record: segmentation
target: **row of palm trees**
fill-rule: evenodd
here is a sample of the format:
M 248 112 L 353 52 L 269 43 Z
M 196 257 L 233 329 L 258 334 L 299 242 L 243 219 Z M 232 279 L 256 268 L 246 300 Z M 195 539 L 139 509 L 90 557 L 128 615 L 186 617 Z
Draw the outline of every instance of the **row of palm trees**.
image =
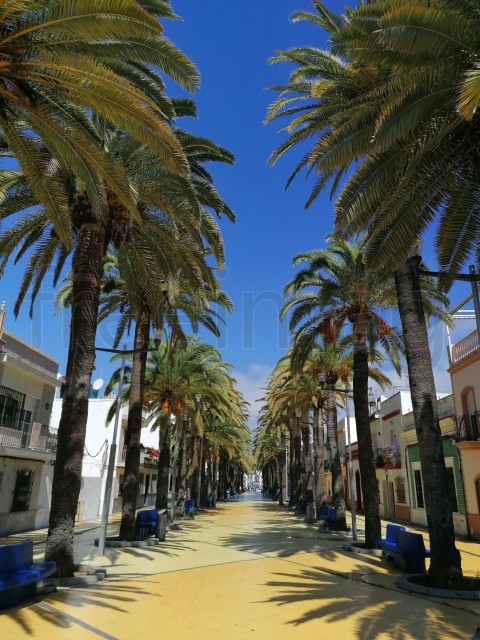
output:
M 0 239 L 0 262 L 2 271 L 9 261 L 29 258 L 15 306 L 16 315 L 29 291 L 31 295 L 30 313 L 43 281 L 51 272 L 56 286 L 65 267 L 71 266 L 69 301 L 71 321 L 65 391 L 59 428 L 46 557 L 56 562 L 59 576 L 73 575 L 73 531 L 80 486 L 90 384 L 95 355 L 97 322 L 112 312 L 121 312 L 115 343 L 135 325 L 134 350 L 129 392 L 125 501 L 122 522 L 122 536 L 132 536 L 140 451 L 140 436 L 151 325 L 159 336 L 167 326 L 174 336 L 183 337 L 179 315 L 182 311 L 195 330 L 200 324 L 218 333 L 215 308 L 232 306 L 219 287 L 214 271 L 223 267 L 224 247 L 216 216 L 235 217 L 216 189 L 205 162 L 233 163 L 233 154 L 209 140 L 189 134 L 178 126 L 180 118 L 195 117 L 194 101 L 169 97 L 165 90 L 165 75 L 191 93 L 200 84 L 196 66 L 163 35 L 162 20 L 177 18 L 168 0 L 81 0 L 11 0 L 0 7 L 0 142 L 2 155 L 12 161 L 0 174 L 0 198 L 3 218 L 9 222 Z M 181 407 L 166 404 L 165 409 L 176 414 Z
M 434 220 L 437 226 L 436 253 L 442 271 L 440 284 L 447 289 L 472 253 L 478 258 L 478 232 L 480 115 L 479 111 L 480 19 L 475 1 L 434 0 L 426 3 L 415 0 L 385 0 L 362 3 L 340 15 L 328 10 L 320 0 L 312 0 L 313 12 L 294 12 L 292 21 L 308 20 L 328 34 L 329 48 L 325 51 L 309 46 L 278 52 L 270 61 L 295 66 L 286 85 L 273 88 L 278 93 L 267 114 L 267 121 L 287 120 L 287 139 L 270 155 L 272 164 L 299 146 L 309 145 L 289 180 L 304 171 L 315 179 L 306 207 L 311 206 L 326 186 L 335 197 L 335 233 L 344 240 L 359 232 L 364 234 L 361 264 L 367 271 L 393 273 L 402 330 L 425 486 L 427 512 L 432 555 L 430 574 L 446 582 L 461 577 L 461 559 L 456 546 L 438 419 L 436 395 L 420 288 L 421 268 L 414 250 L 417 239 Z M 366 337 L 371 316 L 361 305 L 351 318 L 355 359 L 353 385 L 360 451 L 365 447 L 361 441 L 368 415 L 367 392 L 368 351 Z M 322 314 L 324 301 L 320 295 L 319 306 Z
M 404 350 L 402 339 L 395 327 L 387 324 L 383 316 L 396 306 L 393 274 L 369 270 L 363 262 L 364 241 L 357 237 L 352 243 L 331 238 L 327 249 L 314 251 L 294 257 L 294 264 L 307 263 L 285 287 L 286 300 L 281 316 L 291 311 L 290 326 L 293 332 L 292 347 L 287 356 L 281 359 L 272 375 L 266 398 L 268 407 L 262 415 L 261 426 L 270 433 L 273 421 L 280 430 L 289 424 L 291 430 L 291 453 L 292 502 L 297 503 L 302 498 L 309 500 L 310 435 L 308 426 L 312 420 L 313 432 L 317 508 L 321 508 L 325 501 L 323 433 L 325 422 L 332 475 L 333 499 L 336 509 L 336 529 L 345 530 L 345 500 L 337 434 L 337 403 L 345 400 L 344 388 L 352 383 L 356 417 L 367 418 L 357 422 L 359 455 L 366 524 L 366 544 L 374 548 L 376 539 L 381 538 L 378 490 L 368 408 L 368 396 L 364 387 L 372 381 L 383 389 L 390 384 L 389 378 L 379 368 L 386 360 L 400 374 L 400 357 Z M 424 309 L 428 316 L 449 320 L 444 310 L 447 300 L 430 279 L 426 278 L 422 281 Z M 307 489 L 305 497 L 300 471 L 303 467 L 306 473 Z M 344 333 L 349 325 L 351 333 Z M 363 406 L 367 402 L 366 413 Z
M 219 471 L 227 467 L 236 470 L 235 487 L 243 486 L 243 474 L 251 468 L 247 406 L 241 395 L 235 388 L 235 381 L 230 375 L 231 365 L 222 361 L 220 354 L 213 346 L 202 343 L 193 337 L 170 332 L 157 347 L 151 339 L 147 356 L 142 409 L 146 412 L 145 422 L 159 433 L 157 490 L 156 508 L 168 508 L 169 478 L 173 457 L 178 461 L 175 487 L 177 508 L 182 511 L 188 482 L 190 496 L 196 501 L 200 495 L 200 506 L 205 506 L 207 494 L 211 497 L 212 507 L 216 504 L 217 496 L 223 498 L 226 491 L 234 489 Z M 133 456 L 132 451 L 141 450 L 140 433 L 128 434 L 128 424 L 125 443 L 127 447 L 124 477 L 120 539 L 133 540 L 138 488 L 138 475 L 139 457 Z M 122 400 L 126 405 L 131 397 L 134 385 L 133 366 L 129 365 L 125 367 L 125 386 Z M 119 369 L 112 376 L 106 388 L 107 394 L 116 389 L 120 374 Z M 106 422 L 113 418 L 116 405 L 112 405 Z M 134 459 L 133 465 L 129 457 Z

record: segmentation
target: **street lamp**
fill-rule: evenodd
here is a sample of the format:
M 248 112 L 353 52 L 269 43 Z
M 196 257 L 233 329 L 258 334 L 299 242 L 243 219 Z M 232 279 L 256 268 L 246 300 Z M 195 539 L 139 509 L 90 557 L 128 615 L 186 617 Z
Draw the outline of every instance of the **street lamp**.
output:
M 354 492 L 353 471 L 352 448 L 350 426 L 349 399 L 348 392 L 350 392 L 346 383 L 344 388 L 345 398 L 346 419 L 347 427 L 348 462 L 349 489 L 350 497 L 350 503 L 352 523 L 352 541 L 357 541 L 356 513 L 355 499 Z
M 200 444 L 199 466 L 197 486 L 197 507 L 200 507 L 201 490 L 202 470 L 203 452 L 203 448 L 204 434 L 202 433 Z M 200 393 L 196 393 L 195 396 L 195 403 L 197 410 L 202 397 Z
M 134 350 L 127 350 L 125 344 L 122 350 L 102 348 L 96 347 L 95 350 L 100 351 L 114 353 L 121 353 L 122 357 L 119 382 L 114 425 L 112 440 L 110 445 L 109 458 L 103 503 L 101 523 L 99 536 L 98 547 L 99 556 L 104 554 L 107 530 L 114 471 L 117 447 L 117 436 L 121 410 L 125 366 L 127 353 L 132 353 Z

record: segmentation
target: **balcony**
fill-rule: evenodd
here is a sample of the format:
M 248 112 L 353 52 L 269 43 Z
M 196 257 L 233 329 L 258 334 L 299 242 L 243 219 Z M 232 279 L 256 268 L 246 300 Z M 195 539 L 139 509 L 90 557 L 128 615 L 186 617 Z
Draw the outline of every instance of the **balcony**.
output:
M 458 363 L 473 353 L 479 350 L 480 346 L 479 344 L 478 335 L 476 331 L 474 331 L 459 342 L 451 347 L 450 354 L 450 365 L 452 366 Z
M 401 459 L 400 452 L 397 448 L 393 447 L 377 449 L 374 452 L 375 464 L 377 468 L 392 469 L 396 469 L 401 468 Z
M 480 411 L 476 411 L 473 415 L 465 415 L 455 418 L 456 424 L 456 431 L 453 438 L 458 442 L 475 441 L 480 440 Z
M 12 425 L 6 426 L 0 426 L 0 446 L 28 449 L 43 452 L 55 452 L 57 445 L 57 429 L 38 423 L 25 423 L 19 422 L 16 426 Z

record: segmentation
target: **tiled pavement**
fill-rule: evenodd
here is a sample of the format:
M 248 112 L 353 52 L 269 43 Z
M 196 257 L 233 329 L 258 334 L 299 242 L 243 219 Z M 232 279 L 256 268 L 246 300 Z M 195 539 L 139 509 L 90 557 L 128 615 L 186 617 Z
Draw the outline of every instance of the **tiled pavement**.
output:
M 397 571 L 383 559 L 343 551 L 343 539 L 328 533 L 319 533 L 316 526 L 307 524 L 299 517 L 256 494 L 247 494 L 238 500 L 219 504 L 217 510 L 201 513 L 194 521 L 186 520 L 181 530 L 168 532 L 167 540 L 156 547 L 121 549 L 107 549 L 105 557 L 98 557 L 93 542 L 98 533 L 98 522 L 84 523 L 77 529 L 75 543 L 77 561 L 107 568 L 107 580 L 92 587 L 62 589 L 33 603 L 3 613 L 0 617 L 0 639 L 7 640 L 30 638 L 45 640 L 93 640 L 101 638 L 131 640 L 193 638 L 197 640 L 286 639 L 307 638 L 346 640 L 435 640 L 440 639 L 471 640 L 480 624 L 480 602 L 425 597 L 406 593 L 395 586 Z M 465 574 L 473 576 L 480 568 L 480 543 L 459 542 Z M 46 532 L 33 532 L 36 554 L 41 557 Z M 110 528 L 113 534 L 117 525 L 114 521 Z

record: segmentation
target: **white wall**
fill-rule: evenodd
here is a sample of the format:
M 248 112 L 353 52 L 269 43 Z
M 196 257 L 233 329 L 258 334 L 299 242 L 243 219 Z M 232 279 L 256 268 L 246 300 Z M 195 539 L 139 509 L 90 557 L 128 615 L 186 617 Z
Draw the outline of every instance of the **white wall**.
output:
M 51 482 L 53 475 L 53 467 L 42 460 L 33 460 L 22 458 L 0 457 L 1 484 L 0 491 L 0 535 L 3 535 L 46 527 L 48 523 L 50 501 L 51 497 Z M 17 478 L 17 470 L 28 469 L 34 472 L 33 486 L 28 511 L 11 512 L 14 491 Z
M 77 517 L 82 520 L 94 518 L 102 512 L 110 445 L 113 438 L 114 424 L 114 417 L 106 427 L 105 420 L 115 398 L 89 399 L 89 409 L 82 472 L 82 480 Z M 118 511 L 118 490 L 119 478 L 123 473 L 124 463 L 121 459 L 128 414 L 128 407 L 123 407 L 117 437 L 117 444 L 116 467 L 112 491 L 110 513 L 113 507 Z M 158 448 L 158 431 L 151 432 L 149 427 L 143 427 L 141 437 L 141 443 L 145 446 Z M 51 425 L 53 427 L 58 427 L 61 415 L 62 399 L 56 398 L 53 403 Z M 157 473 L 151 469 L 149 473 Z

